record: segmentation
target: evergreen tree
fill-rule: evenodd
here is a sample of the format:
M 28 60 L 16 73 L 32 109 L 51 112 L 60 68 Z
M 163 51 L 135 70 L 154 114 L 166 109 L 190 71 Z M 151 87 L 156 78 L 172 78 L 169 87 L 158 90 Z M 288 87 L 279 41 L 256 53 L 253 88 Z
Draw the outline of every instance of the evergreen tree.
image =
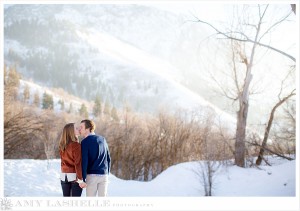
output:
M 5 63 L 4 65 L 4 87 L 6 85 L 7 75 L 8 75 L 7 71 L 7 67 Z
M 143 85 L 144 91 L 147 91 L 147 87 L 148 89 L 146 81 L 144 81 Z
M 84 117 L 87 118 L 88 118 L 88 113 L 87 108 L 84 103 L 80 106 L 82 107 L 79 109 L 79 114 Z
M 45 109 L 53 109 L 54 107 L 53 96 L 44 92 L 43 97 L 42 108 Z
M 61 108 L 62 112 L 65 108 L 64 101 L 60 99 L 58 102 L 61 106 L 60 110 Z
M 93 110 L 93 114 L 95 117 L 99 117 L 101 114 L 101 106 L 102 108 L 101 104 L 101 100 L 98 94 L 95 99 Z
M 104 114 L 109 115 L 110 115 L 110 106 L 107 100 L 106 100 L 104 108 Z
M 136 81 L 136 85 L 138 90 L 142 89 L 141 88 L 141 86 L 140 81 Z
M 116 103 L 115 102 L 115 98 L 111 87 L 110 86 L 108 90 L 108 94 L 109 102 L 112 104 Z
M 69 108 L 68 113 L 72 113 L 73 111 L 73 105 L 74 104 L 70 103 L 70 107 Z
M 114 106 L 111 111 L 111 116 L 115 121 L 119 121 L 119 119 L 116 108 Z
M 157 85 L 155 88 L 155 95 L 158 95 L 159 90 Z
M 122 104 L 125 98 L 124 96 L 124 92 L 122 88 L 119 92 L 117 99 L 117 102 L 120 104 Z
M 6 97 L 9 96 L 15 100 L 18 98 L 18 91 L 20 83 L 21 76 L 16 70 L 16 66 L 14 66 L 8 70 L 5 70 L 4 76 L 6 77 L 5 82 L 5 95 Z
M 7 85 L 13 87 L 18 88 L 20 84 L 21 75 L 16 71 L 16 66 L 15 66 L 11 68 L 8 73 L 7 81 Z
M 40 107 L 40 99 L 38 91 L 37 90 L 34 96 L 34 102 L 33 102 L 35 106 Z
M 24 88 L 23 94 L 23 98 L 24 102 L 25 102 L 29 101 L 30 95 L 30 89 L 27 83 Z

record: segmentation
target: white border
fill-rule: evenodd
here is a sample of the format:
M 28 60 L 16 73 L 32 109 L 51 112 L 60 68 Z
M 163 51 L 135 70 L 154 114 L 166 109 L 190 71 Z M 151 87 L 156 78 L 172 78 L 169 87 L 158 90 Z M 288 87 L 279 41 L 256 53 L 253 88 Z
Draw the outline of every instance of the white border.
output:
M 1 9 L 0 16 L 0 27 L 1 25 L 0 35 L 1 45 L 0 43 L 1 48 L 0 53 L 0 62 L 1 66 L 0 75 L 0 101 L 1 102 L 0 107 L 0 144 L 1 142 L 0 151 L 0 170 L 1 174 L 0 179 L 0 196 L 3 197 L 4 195 L 4 178 L 3 174 L 4 170 L 3 163 L 4 149 L 3 151 L 4 145 L 4 105 L 3 107 L 4 99 L 4 85 L 3 76 L 4 70 L 3 72 L 4 64 L 4 55 L 3 51 L 4 45 L 4 19 L 3 15 L 4 11 L 3 4 L 1 1 L 0 6 L 0 11 Z
M 288 211 L 299 210 L 297 197 L 226 197 L 118 197 L 96 198 L 98 197 L 88 198 L 84 197 L 78 198 L 48 197 L 9 197 L 5 198 L 10 202 L 12 210 L 62 210 L 66 211 L 68 210 L 72 211 L 81 210 L 126 210 L 130 211 L 141 210 L 168 210 L 172 211 L 183 210 L 187 211 L 202 210 L 224 210 L 229 211 L 252 210 Z
M 6 198 L 13 204 L 12 210 L 99 210 L 99 207 L 92 206 L 94 204 L 103 205 L 101 210 L 287 210 L 300 210 L 299 195 L 299 161 L 297 155 L 296 166 L 296 197 L 205 197 L 110 197 L 103 199 L 89 198 L 69 199 L 59 197 L 10 197 Z M 93 4 L 128 4 L 133 3 L 146 4 L 159 3 L 163 4 L 176 3 L 208 3 L 208 4 L 223 3 L 296 3 L 296 14 L 298 22 L 298 28 L 297 32 L 299 37 L 299 1 L 281 1 L 277 0 L 261 1 L 256 0 L 250 1 L 174 1 L 127 1 L 123 0 L 117 1 L 66 1 L 25 1 L 21 0 L 13 1 L 5 0 L 0 3 L 1 15 L 1 58 L 0 60 L 2 69 L 0 79 L 1 79 L 0 86 L 1 93 L 0 97 L 1 103 L 0 118 L 0 138 L 2 145 L 0 148 L 1 158 L 0 172 L 1 170 L 0 183 L 1 191 L 0 193 L 1 199 L 4 199 L 4 188 L 3 173 L 5 169 L 3 169 L 3 93 L 3 67 L 4 63 L 3 46 L 4 42 L 3 21 L 4 4 Z M 296 80 L 297 88 L 299 88 L 299 41 L 298 39 L 297 51 Z M 297 141 L 297 152 L 299 152 L 299 122 L 297 121 L 296 131 Z M 299 117 L 299 98 L 296 96 L 297 108 L 297 117 Z

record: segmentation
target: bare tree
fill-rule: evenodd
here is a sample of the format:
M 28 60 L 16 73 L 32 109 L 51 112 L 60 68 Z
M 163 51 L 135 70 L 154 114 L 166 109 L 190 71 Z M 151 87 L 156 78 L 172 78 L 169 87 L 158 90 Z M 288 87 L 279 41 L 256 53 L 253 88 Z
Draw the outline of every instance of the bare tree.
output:
M 42 143 L 34 140 L 40 140 L 38 138 L 42 131 L 41 129 L 42 124 L 41 120 L 37 114 L 31 110 L 31 108 L 19 102 L 15 102 L 11 104 L 7 101 L 5 101 L 4 106 L 4 158 L 14 158 L 19 157 L 27 153 L 27 158 L 39 158 L 44 157 L 44 152 Z
M 219 156 L 218 148 L 214 145 L 211 144 L 212 139 L 211 134 L 212 136 L 212 118 L 208 118 L 207 123 L 202 134 L 203 140 L 203 155 L 202 160 L 197 162 L 198 168 L 197 166 L 194 170 L 194 171 L 199 179 L 204 189 L 205 195 L 206 196 L 212 196 L 213 194 L 213 190 L 215 185 L 215 181 L 216 173 L 221 163 L 217 159 Z
M 5 72 L 4 103 L 4 158 L 19 158 L 25 155 L 28 158 L 44 158 L 44 152 L 42 143 L 38 141 L 34 142 L 33 140 L 36 140 L 41 132 L 41 127 L 42 123 L 35 110 L 31 108 L 27 105 L 18 100 L 17 95 L 20 83 L 19 79 L 21 78 L 15 67 L 10 69 L 8 73 L 5 67 Z
M 248 113 L 249 103 L 249 88 L 253 77 L 252 72 L 253 65 L 254 59 L 256 52 L 257 47 L 260 46 L 270 49 L 287 57 L 295 62 L 295 58 L 287 53 L 280 50 L 269 45 L 265 44 L 261 42 L 264 37 L 273 29 L 278 25 L 287 19 L 291 13 L 288 14 L 277 20 L 273 23 L 265 30 L 263 30 L 262 25 L 264 24 L 264 20 L 268 10 L 269 5 L 263 6 L 258 4 L 258 19 L 256 23 L 245 23 L 239 22 L 240 26 L 237 31 L 235 30 L 225 31 L 221 31 L 211 24 L 200 19 L 196 17 L 196 22 L 202 23 L 207 25 L 214 30 L 215 30 L 216 34 L 232 41 L 243 43 L 247 43 L 252 44 L 245 47 L 249 47 L 250 55 L 247 57 L 245 51 L 239 50 L 235 53 L 240 56 L 240 60 L 245 66 L 245 75 L 242 86 L 237 85 L 237 97 L 231 98 L 234 100 L 238 100 L 239 104 L 239 109 L 237 113 L 236 138 L 235 147 L 235 162 L 237 166 L 244 167 L 245 165 L 245 146 L 246 130 Z M 246 26 L 247 30 L 251 30 L 251 32 L 246 33 L 248 32 L 241 30 L 246 28 L 242 26 Z M 235 64 L 236 60 L 232 63 Z M 232 67 L 235 69 L 235 66 Z
M 40 117 L 42 121 L 42 128 L 41 136 L 40 136 L 43 141 L 45 150 L 45 153 L 48 160 L 51 159 L 57 158 L 59 154 L 58 155 L 59 150 L 58 145 L 59 147 L 59 140 L 65 123 L 66 123 L 63 117 L 62 116 L 58 116 L 51 110 L 42 110 L 43 114 Z
M 212 161 L 211 158 L 208 160 L 198 161 L 197 163 L 198 165 L 194 171 L 196 175 L 199 179 L 201 183 L 203 188 L 204 188 L 204 192 L 205 196 L 213 196 L 213 191 L 215 187 L 216 184 L 215 181 L 217 174 L 217 170 L 220 168 L 221 164 L 219 161 L 213 160 Z
M 296 153 L 296 103 L 294 99 L 290 99 L 284 104 L 286 105 L 284 109 L 283 118 L 281 122 L 281 124 L 276 124 L 276 125 L 278 129 L 274 132 L 273 133 L 272 142 L 272 146 L 270 146 L 273 150 L 274 151 L 281 154 L 281 155 L 285 155 L 289 157 L 295 157 Z
M 258 157 L 256 161 L 256 165 L 260 165 L 262 161 L 264 153 L 264 152 L 267 142 L 271 128 L 273 121 L 275 113 L 278 107 L 279 107 L 286 101 L 291 97 L 295 95 L 295 88 L 289 95 L 281 99 L 279 99 L 279 103 L 278 101 L 275 106 L 272 109 L 268 122 L 267 126 L 265 130 L 264 136 L 261 147 Z
M 198 19 L 200 18 L 195 17 L 197 22 L 205 24 L 209 26 L 215 30 L 217 34 L 215 35 L 220 35 L 228 39 L 239 41 L 239 42 L 252 43 L 252 51 L 255 50 L 256 46 L 259 46 L 264 47 L 281 54 L 290 59 L 294 62 L 296 62 L 296 58 L 291 55 L 285 52 L 270 45 L 262 43 L 261 40 L 274 28 L 279 24 L 286 20 L 290 16 L 292 12 L 291 12 L 286 15 L 282 17 L 274 23 L 267 29 L 263 32 L 261 32 L 261 27 L 262 25 L 269 5 L 264 6 L 258 5 L 258 11 L 259 19 L 258 23 L 254 24 L 250 23 L 243 23 L 249 27 L 253 27 L 255 31 L 254 35 L 252 38 L 248 35 L 246 34 L 242 31 L 221 31 L 211 24 L 202 20 Z

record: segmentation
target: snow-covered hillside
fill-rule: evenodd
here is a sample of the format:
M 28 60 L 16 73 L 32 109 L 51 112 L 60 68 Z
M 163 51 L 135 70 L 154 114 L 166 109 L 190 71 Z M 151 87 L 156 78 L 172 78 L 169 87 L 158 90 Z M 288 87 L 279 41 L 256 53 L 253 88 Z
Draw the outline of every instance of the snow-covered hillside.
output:
M 263 165 L 261 169 L 255 168 L 242 168 L 232 165 L 219 167 L 215 175 L 213 196 L 295 196 L 296 192 L 296 162 L 284 160 L 277 158 L 269 158 L 270 166 Z M 180 196 L 193 196 L 197 197 L 204 196 L 204 190 L 201 183 L 201 179 L 196 172 L 200 170 L 199 162 L 188 162 L 172 166 L 167 169 L 150 182 L 128 181 L 120 179 L 110 174 L 109 196 Z M 59 181 L 60 165 L 60 160 L 4 160 L 4 190 L 5 196 L 16 197 L 39 196 L 61 196 L 61 190 Z
M 210 34 L 207 28 L 192 21 L 194 17 L 192 13 L 188 16 L 175 12 L 170 8 L 164 11 L 152 4 L 17 4 L 4 7 L 4 54 L 5 64 L 10 65 L 18 64 L 18 68 L 27 80 L 31 79 L 36 83 L 50 87 L 62 88 L 69 93 L 90 101 L 94 100 L 98 94 L 102 100 L 117 108 L 122 108 L 125 104 L 130 106 L 133 110 L 139 112 L 156 113 L 162 109 L 174 111 L 178 108 L 201 110 L 203 106 L 213 107 L 227 121 L 232 122 L 232 117 L 219 111 L 216 106 L 234 115 L 237 109 L 233 104 L 215 93 L 216 84 L 212 80 L 208 72 L 212 71 L 216 73 L 220 70 L 226 69 L 228 62 L 219 49 L 220 54 L 216 54 L 213 49 L 217 50 L 215 44 L 209 45 L 202 45 Z M 251 101 L 248 118 L 250 124 L 261 125 L 265 124 L 272 105 L 265 102 L 265 99 L 271 99 L 278 94 L 272 95 L 268 94 L 260 97 Z M 271 76 L 278 72 L 271 64 L 282 69 L 281 64 L 286 67 L 286 63 L 275 64 L 267 60 L 267 66 L 270 72 L 262 71 L 263 67 L 257 68 L 257 72 L 264 75 L 253 74 L 253 84 L 259 84 L 259 89 L 266 89 L 275 83 Z M 195 11 L 200 9 L 203 13 L 196 14 L 205 18 L 212 17 L 209 11 L 203 11 L 207 8 L 206 4 L 195 4 Z M 223 12 L 227 12 L 225 7 L 219 6 Z M 183 9 L 177 4 L 177 9 Z M 277 86 L 282 83 L 277 81 Z
M 191 67 L 187 66 L 182 71 L 171 64 L 172 54 L 187 55 L 191 52 L 182 52 L 177 44 L 179 42 L 181 47 L 189 48 L 184 45 L 185 36 L 179 30 L 183 21 L 182 17 L 144 5 L 133 5 L 129 4 L 121 5 L 98 4 L 100 5 L 14 5 L 6 8 L 4 16 L 5 22 L 4 51 L 5 61 L 8 65 L 18 63 L 24 77 L 32 79 L 49 87 L 60 87 L 71 93 L 87 100 L 94 100 L 96 95 L 100 95 L 103 101 L 109 101 L 110 105 L 121 108 L 126 103 L 136 111 L 154 113 L 163 108 L 174 110 L 178 108 L 195 108 L 202 104 L 201 97 L 182 86 L 179 82 L 183 80 L 180 74 Z M 201 30 L 192 30 L 184 29 L 198 37 Z M 173 58 L 173 61 L 189 60 L 189 56 L 185 58 L 179 57 Z M 87 39 L 81 35 L 86 33 L 94 33 Z M 37 38 L 32 40 L 33 33 Z
M 52 96 L 53 98 L 54 111 L 59 112 L 61 111 L 61 106 L 59 103 L 60 99 L 64 101 L 65 110 L 66 112 L 70 108 L 70 104 L 72 104 L 73 112 L 78 112 L 82 105 L 83 103 L 88 109 L 89 112 L 90 110 L 90 115 L 92 115 L 92 110 L 93 106 L 92 102 L 90 102 L 67 93 L 61 89 L 55 89 L 42 86 L 39 85 L 33 82 L 21 79 L 20 83 L 19 94 L 21 99 L 23 97 L 21 96 L 24 91 L 25 86 L 28 86 L 30 94 L 30 97 L 28 102 L 29 104 L 33 104 L 35 94 L 38 93 L 41 102 L 43 98 L 43 94 L 46 93 Z

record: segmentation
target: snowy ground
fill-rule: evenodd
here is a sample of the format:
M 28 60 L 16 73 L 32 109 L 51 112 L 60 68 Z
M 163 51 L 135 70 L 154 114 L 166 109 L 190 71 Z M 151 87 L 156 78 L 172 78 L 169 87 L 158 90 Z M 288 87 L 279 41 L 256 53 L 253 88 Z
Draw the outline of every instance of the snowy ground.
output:
M 268 159 L 272 166 L 262 165 L 260 169 L 256 168 L 241 168 L 233 165 L 223 166 L 217 169 L 215 176 L 213 195 L 218 197 L 204 197 L 204 191 L 199 176 L 195 173 L 199 167 L 199 162 L 194 162 L 182 163 L 177 165 L 171 166 L 151 181 L 147 182 L 131 181 L 122 180 L 110 174 L 109 192 L 109 200 L 124 200 L 128 203 L 133 200 L 137 200 L 145 206 L 147 210 L 152 210 L 158 208 L 161 210 L 200 210 L 204 208 L 207 210 L 212 209 L 216 210 L 223 209 L 227 206 L 236 201 L 234 197 L 238 197 L 239 204 L 237 208 L 229 208 L 226 210 L 254 210 L 257 203 L 244 201 L 248 198 L 261 201 L 258 210 L 264 210 L 264 205 L 267 210 L 286 210 L 286 206 L 299 206 L 296 187 L 296 161 L 289 161 L 273 157 Z M 25 160 L 3 160 L 4 176 L 4 196 L 6 200 L 12 197 L 14 209 L 24 205 L 20 201 L 16 201 L 15 197 L 27 197 L 24 206 L 31 206 L 28 210 L 34 210 L 42 207 L 34 207 L 34 202 L 28 202 L 28 196 L 31 201 L 35 197 L 39 197 L 41 204 L 46 197 L 53 199 L 63 200 L 59 179 L 60 167 L 60 160 Z M 133 201 L 126 209 L 123 206 L 121 210 L 139 210 L 144 209 L 144 207 L 129 207 L 137 201 Z M 80 200 L 87 200 L 84 191 Z M 77 206 L 71 210 L 82 210 L 82 207 Z M 221 200 L 220 204 L 212 202 L 212 200 Z M 120 207 L 112 207 L 114 211 L 120 209 Z M 280 200 L 289 200 L 286 202 L 280 202 Z M 48 199 L 47 206 L 51 206 Z M 204 204 L 209 202 L 209 206 Z
M 261 169 L 255 168 L 242 168 L 232 165 L 219 168 L 215 176 L 215 187 L 213 191 L 213 196 L 296 196 L 296 168 L 295 161 L 289 161 L 276 158 L 269 158 L 269 161 L 274 165 L 270 166 L 263 165 Z M 113 197 L 138 196 L 180 196 L 182 197 L 191 196 L 195 197 L 204 196 L 204 192 L 200 180 L 199 176 L 195 173 L 195 169 L 199 169 L 199 164 L 196 162 L 189 162 L 172 166 L 167 169 L 150 182 L 128 181 L 120 179 L 110 174 L 110 180 L 108 194 Z M 58 197 L 62 196 L 59 177 L 60 169 L 60 160 L 25 160 L 4 160 L 4 197 Z M 82 195 L 85 196 L 85 190 Z

